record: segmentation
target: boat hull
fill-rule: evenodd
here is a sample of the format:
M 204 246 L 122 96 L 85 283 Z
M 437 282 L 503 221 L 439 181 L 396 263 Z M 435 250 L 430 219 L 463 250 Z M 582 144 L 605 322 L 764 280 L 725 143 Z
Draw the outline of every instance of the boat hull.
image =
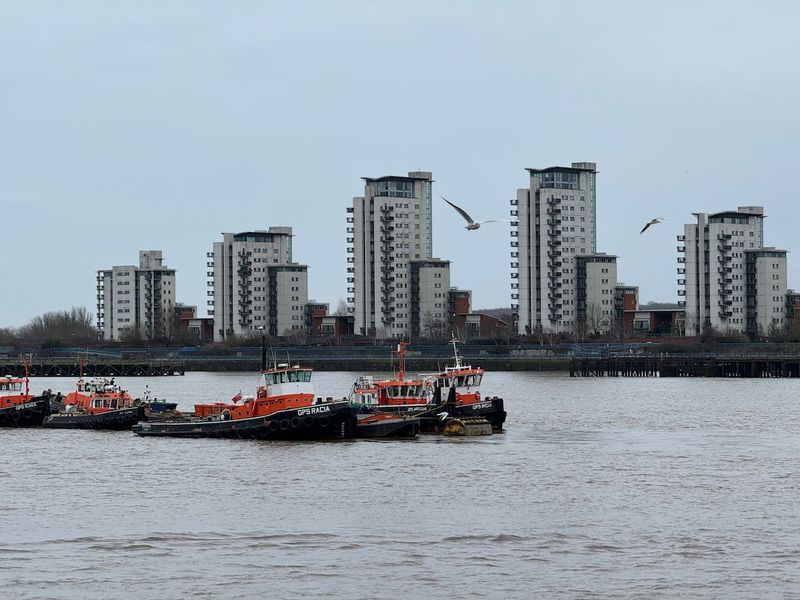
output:
M 421 416 L 421 433 L 443 433 L 447 419 L 466 419 L 483 418 L 491 424 L 492 431 L 501 433 L 507 414 L 504 408 L 504 402 L 502 398 L 494 397 L 470 404 L 463 404 L 455 402 L 452 393 L 448 401 Z M 447 413 L 446 417 L 441 413 Z
M 0 409 L 0 427 L 32 427 L 41 426 L 46 417 L 50 414 L 50 395 L 46 394 L 40 396 L 32 397 L 29 401 Z
M 390 437 L 394 438 L 411 437 L 415 437 L 420 430 L 420 419 L 407 417 L 397 417 L 373 421 L 366 419 L 359 419 L 356 426 L 355 438 L 385 438 Z
M 119 409 L 97 414 L 75 413 L 59 413 L 49 416 L 42 425 L 47 428 L 62 429 L 127 430 L 145 418 L 145 411 L 143 406 Z
M 346 439 L 354 437 L 356 425 L 356 414 L 346 402 L 342 402 L 281 411 L 268 416 L 229 420 L 189 418 L 138 423 L 132 430 L 138 435 L 158 437 L 215 438 L 282 440 Z

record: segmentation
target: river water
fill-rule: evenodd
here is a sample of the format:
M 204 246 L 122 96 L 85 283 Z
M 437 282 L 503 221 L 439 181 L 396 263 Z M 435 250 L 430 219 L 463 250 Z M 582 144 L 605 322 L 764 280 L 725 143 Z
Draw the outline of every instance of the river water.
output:
M 506 433 L 487 438 L 295 443 L 218 440 L 147 439 L 115 432 L 0 429 L 0 598 L 662 598 L 687 597 L 739 598 L 800 597 L 800 380 L 649 379 L 572 379 L 561 373 L 490 373 L 484 379 L 483 394 L 503 396 L 509 413 Z M 252 393 L 256 377 L 246 373 L 189 373 L 185 377 L 117 379 L 139 397 L 147 384 L 154 393 L 190 408 L 192 403 Z M 318 395 L 345 396 L 356 373 L 315 373 Z M 69 392 L 71 379 L 37 379 L 32 386 Z

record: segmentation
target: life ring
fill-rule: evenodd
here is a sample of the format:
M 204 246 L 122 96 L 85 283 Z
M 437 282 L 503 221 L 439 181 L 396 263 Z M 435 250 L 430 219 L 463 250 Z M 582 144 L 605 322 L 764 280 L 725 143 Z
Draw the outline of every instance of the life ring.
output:
M 288 419 L 284 419 L 280 421 L 280 429 L 281 431 L 285 431 L 289 429 L 290 427 L 290 423 Z
M 301 419 L 298 417 L 293 417 L 290 422 L 292 428 L 294 429 L 298 428 L 301 424 Z
M 20 420 L 21 416 L 19 412 L 20 411 L 14 410 L 16 411 L 11 412 L 11 417 L 14 422 L 18 422 Z
M 328 426 L 329 424 L 329 417 L 328 417 L 324 415 L 318 418 L 318 423 L 320 427 L 324 428 Z
M 26 419 L 30 419 L 33 414 L 33 411 L 29 408 L 25 408 L 23 411 L 23 417 Z
M 309 415 L 308 415 L 303 418 L 303 425 L 308 428 L 312 426 L 314 421 L 313 417 Z
M 279 422 L 275 420 L 270 420 L 269 423 L 268 427 L 269 431 L 274 433 L 278 431 L 280 427 Z
M 231 416 L 231 411 L 228 409 L 224 409 L 221 413 L 221 420 L 226 421 L 231 420 L 232 414 Z

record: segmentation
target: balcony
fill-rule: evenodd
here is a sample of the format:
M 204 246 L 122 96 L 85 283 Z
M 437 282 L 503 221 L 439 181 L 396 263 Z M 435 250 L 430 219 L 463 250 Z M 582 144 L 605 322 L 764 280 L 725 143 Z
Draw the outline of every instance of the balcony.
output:
M 677 279 L 677 284 L 680 285 L 686 285 L 686 280 L 684 279 Z
M 518 200 L 516 199 L 511 199 L 510 201 L 510 205 L 513 206 L 517 206 L 518 204 Z
M 518 216 L 518 211 L 519 210 L 514 209 L 510 210 L 510 216 L 515 217 L 513 216 Z
M 677 260 L 678 263 L 685 263 L 686 261 L 685 257 L 678 257 Z
M 686 295 L 686 291 L 682 289 L 681 289 L 677 291 L 679 297 L 680 296 L 684 296 Z
M 214 267 L 214 263 L 212 262 L 207 262 L 207 268 L 212 268 Z
M 212 258 L 214 257 L 214 253 L 212 252 L 207 252 L 206 255 L 207 258 Z
M 686 269 L 681 267 L 680 267 L 678 268 L 677 269 L 677 273 L 680 274 L 685 274 Z
M 212 290 L 208 290 L 207 292 L 207 296 L 212 296 L 213 298 L 214 294 L 214 291 Z
M 686 249 L 685 246 L 678 246 L 677 249 L 678 252 L 681 253 L 685 253 Z
M 354 213 L 354 207 L 347 207 L 346 210 L 346 212 L 350 214 Z
M 681 242 L 685 241 L 685 235 L 677 235 L 677 241 Z
M 355 222 L 354 221 L 353 217 L 348 217 L 346 220 L 346 222 L 351 224 Z
M 686 307 L 686 301 L 684 300 L 680 300 L 677 302 L 678 306 Z
M 519 284 L 517 283 L 512 283 L 511 286 L 512 289 L 519 289 Z

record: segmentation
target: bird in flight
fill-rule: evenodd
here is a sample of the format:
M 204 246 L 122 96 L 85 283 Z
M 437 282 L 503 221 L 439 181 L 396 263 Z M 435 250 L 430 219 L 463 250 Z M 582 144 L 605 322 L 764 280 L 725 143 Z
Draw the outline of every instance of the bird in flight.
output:
M 651 226 L 655 224 L 657 224 L 663 221 L 665 219 L 661 218 L 654 218 L 647 222 L 644 226 L 640 232 L 640 236 L 645 231 Z
M 474 221 L 470 215 L 466 211 L 449 201 L 444 197 L 440 196 L 443 200 L 457 211 L 467 222 L 466 229 L 469 230 L 477 230 L 481 225 L 485 223 L 506 221 L 508 220 L 489 220 L 478 222 Z

